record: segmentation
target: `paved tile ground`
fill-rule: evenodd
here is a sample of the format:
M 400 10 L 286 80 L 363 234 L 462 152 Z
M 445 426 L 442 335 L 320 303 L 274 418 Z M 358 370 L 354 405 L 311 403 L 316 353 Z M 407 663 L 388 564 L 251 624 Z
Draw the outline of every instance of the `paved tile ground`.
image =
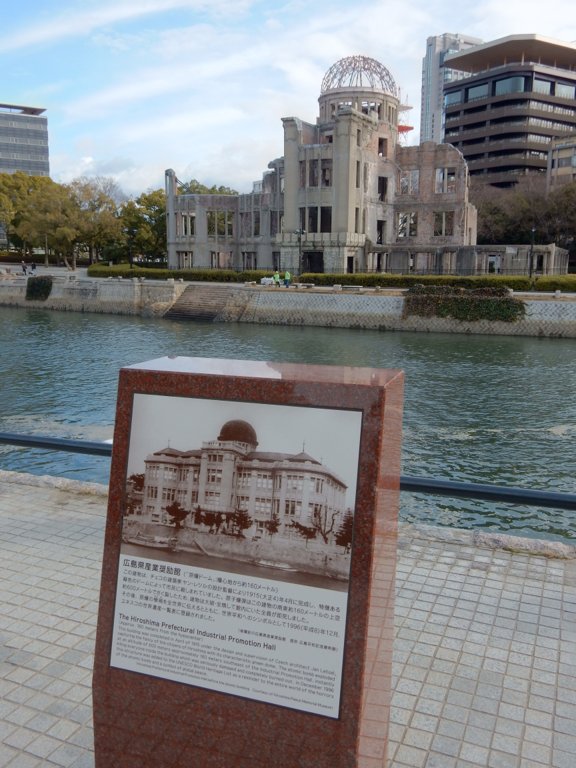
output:
M 394 691 L 388 768 L 574 768 L 576 752 L 576 559 L 513 551 L 476 544 L 473 535 L 417 530 L 403 526 L 399 546 L 394 664 Z M 103 488 L 0 472 L 0 767 L 5 768 L 93 768 L 91 677 L 106 500 Z

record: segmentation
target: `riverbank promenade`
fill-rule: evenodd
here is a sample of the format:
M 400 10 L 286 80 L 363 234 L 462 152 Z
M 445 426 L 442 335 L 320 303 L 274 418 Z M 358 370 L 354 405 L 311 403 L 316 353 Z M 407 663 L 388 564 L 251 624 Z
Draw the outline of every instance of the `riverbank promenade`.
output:
M 524 551 L 507 551 L 504 537 L 477 536 L 463 532 L 418 529 L 402 525 L 399 540 L 391 738 L 387 768 L 573 768 L 576 751 L 576 560 L 571 547 L 534 543 Z M 4 768 L 94 767 L 91 691 L 92 666 L 107 498 L 105 486 L 0 471 L 0 765 Z

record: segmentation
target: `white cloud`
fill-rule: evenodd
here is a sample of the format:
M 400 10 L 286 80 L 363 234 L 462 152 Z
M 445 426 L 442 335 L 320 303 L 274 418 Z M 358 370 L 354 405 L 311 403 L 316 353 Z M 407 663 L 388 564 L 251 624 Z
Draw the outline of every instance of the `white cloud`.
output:
M 235 3 L 230 0 L 121 0 L 117 2 L 105 4 L 96 2 L 91 9 L 85 9 L 79 13 L 65 9 L 57 16 L 46 16 L 39 24 L 26 24 L 22 30 L 16 34 L 4 35 L 0 41 L 0 52 L 8 51 L 54 41 L 73 36 L 85 36 L 97 29 L 121 22 L 125 22 L 156 14 L 162 14 L 172 10 L 183 9 L 204 12 L 208 11 L 214 15 L 221 15 L 225 13 L 237 13 L 249 6 L 249 2 L 241 2 Z
M 413 144 L 418 134 L 422 61 L 428 36 L 457 31 L 490 40 L 507 34 L 534 32 L 567 40 L 576 38 L 576 18 L 567 17 L 565 0 L 548 0 L 544 14 L 540 0 L 486 0 L 449 7 L 441 0 L 363 0 L 353 5 L 347 0 L 178 0 L 89 0 L 46 3 L 58 8 L 57 15 L 44 13 L 30 0 L 22 0 L 8 19 L 0 43 L 0 65 L 12 74 L 5 84 L 3 99 L 17 103 L 38 103 L 47 108 L 54 178 L 69 178 L 86 173 L 101 174 L 105 168 L 132 193 L 163 185 L 164 168 L 173 167 L 184 180 L 192 177 L 245 191 L 265 172 L 268 161 L 283 154 L 282 116 L 296 116 L 314 123 L 318 112 L 318 98 L 323 75 L 338 59 L 355 54 L 373 57 L 387 67 L 413 111 L 407 117 L 415 129 L 408 140 Z

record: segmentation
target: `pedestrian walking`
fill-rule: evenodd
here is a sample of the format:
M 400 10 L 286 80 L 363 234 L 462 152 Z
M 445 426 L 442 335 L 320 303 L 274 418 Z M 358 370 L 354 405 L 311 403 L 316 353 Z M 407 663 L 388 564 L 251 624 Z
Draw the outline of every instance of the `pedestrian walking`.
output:
M 289 287 L 291 280 L 291 275 L 290 273 L 287 269 L 284 274 L 284 285 L 287 289 Z

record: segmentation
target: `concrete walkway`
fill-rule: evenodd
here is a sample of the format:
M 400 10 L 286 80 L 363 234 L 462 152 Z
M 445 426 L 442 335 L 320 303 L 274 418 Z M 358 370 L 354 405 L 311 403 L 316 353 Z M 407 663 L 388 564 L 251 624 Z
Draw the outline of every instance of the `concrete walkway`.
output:
M 460 532 L 416 529 L 403 525 L 399 544 L 393 701 L 389 768 L 573 768 L 576 751 L 576 564 L 573 548 L 530 544 L 526 552 L 505 551 L 506 539 Z M 106 487 L 5 472 L 0 472 L 0 767 L 5 768 L 36 768 L 45 767 L 90 768 L 94 765 L 91 699 L 91 674 L 106 505 Z

